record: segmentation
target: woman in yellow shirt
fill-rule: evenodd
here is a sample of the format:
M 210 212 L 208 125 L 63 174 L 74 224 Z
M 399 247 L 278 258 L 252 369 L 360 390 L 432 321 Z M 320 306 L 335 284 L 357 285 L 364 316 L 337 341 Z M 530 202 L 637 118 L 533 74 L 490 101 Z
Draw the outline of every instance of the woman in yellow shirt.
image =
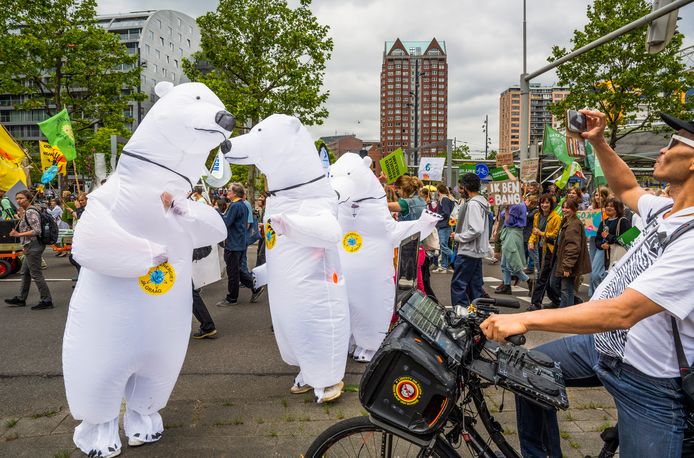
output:
M 533 224 L 533 230 L 528 242 L 528 248 L 530 252 L 539 251 L 538 255 L 539 263 L 535 265 L 538 273 L 532 292 L 531 304 L 528 308 L 529 311 L 541 309 L 544 296 L 548 284 L 552 269 L 552 257 L 555 247 L 556 240 L 561 224 L 561 217 L 554 211 L 554 201 L 550 194 L 543 194 L 539 200 L 539 211 L 535 214 Z M 557 307 L 559 303 L 559 297 L 551 297 L 554 295 L 548 290 L 549 297 Z

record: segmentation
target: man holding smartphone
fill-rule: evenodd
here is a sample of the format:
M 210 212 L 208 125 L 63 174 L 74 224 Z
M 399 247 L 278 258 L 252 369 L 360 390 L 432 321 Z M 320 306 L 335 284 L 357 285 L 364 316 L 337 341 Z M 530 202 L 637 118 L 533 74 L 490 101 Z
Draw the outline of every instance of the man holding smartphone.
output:
M 560 363 L 567 384 L 601 383 L 614 397 L 618 413 L 620 455 L 630 457 L 681 457 L 686 418 L 685 399 L 673 334 L 673 324 L 680 334 L 684 356 L 690 365 L 694 360 L 694 255 L 694 218 L 694 123 L 662 114 L 663 121 L 677 131 L 667 146 L 662 149 L 654 167 L 654 179 L 671 183 L 674 199 L 652 196 L 640 187 L 628 166 L 605 141 L 605 114 L 596 111 L 580 110 L 587 120 L 587 131 L 581 135 L 590 141 L 602 166 L 609 186 L 618 198 L 631 208 L 636 209 L 644 222 L 644 229 L 629 251 L 609 273 L 596 290 L 591 301 L 561 310 L 545 310 L 509 315 L 493 315 L 480 326 L 488 338 L 503 342 L 507 336 L 535 330 L 579 334 L 542 345 L 538 349 Z M 523 456 L 562 456 L 556 412 L 542 409 L 520 397 L 516 399 L 519 437 Z

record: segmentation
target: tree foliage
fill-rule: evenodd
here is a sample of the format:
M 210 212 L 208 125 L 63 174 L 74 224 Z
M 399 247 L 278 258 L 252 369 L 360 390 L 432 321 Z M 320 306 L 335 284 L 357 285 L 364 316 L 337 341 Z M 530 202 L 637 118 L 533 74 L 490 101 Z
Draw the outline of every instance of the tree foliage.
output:
M 286 0 L 221 0 L 217 9 L 196 19 L 201 31 L 201 49 L 191 60 L 183 59 L 183 70 L 190 80 L 204 83 L 216 93 L 239 122 L 252 125 L 274 113 L 283 113 L 296 116 L 306 125 L 320 124 L 328 114 L 324 106 L 329 92 L 321 91 L 326 65 L 332 52 L 333 42 L 328 35 L 329 27 L 320 25 L 309 9 L 310 0 L 301 0 L 296 9 L 289 8 Z M 253 166 L 248 174 L 252 188 L 254 170 Z
M 564 119 L 566 110 L 587 107 L 598 109 L 607 115 L 607 125 L 608 141 L 613 148 L 621 138 L 636 130 L 649 127 L 658 117 L 658 112 L 666 112 L 679 117 L 688 117 L 687 112 L 691 107 L 691 102 L 685 103 L 683 93 L 694 85 L 694 76 L 686 70 L 678 55 L 683 39 L 682 34 L 677 34 L 666 48 L 655 56 L 647 53 L 645 47 L 647 26 L 644 26 L 600 46 L 558 67 L 559 85 L 569 87 L 570 93 L 565 99 L 553 104 L 550 109 L 559 119 Z M 575 30 L 572 40 L 572 51 L 555 46 L 549 61 L 553 61 L 649 13 L 652 6 L 645 0 L 597 0 L 586 8 L 588 21 L 582 31 Z M 647 116 L 639 125 L 633 125 L 638 113 L 643 110 Z
M 66 107 L 73 122 L 73 128 L 80 140 L 79 133 L 91 132 L 96 124 L 120 129 L 126 121 L 124 112 L 130 100 L 142 100 L 147 96 L 137 93 L 141 69 L 137 65 L 137 57 L 129 55 L 117 35 L 107 32 L 96 23 L 96 0 L 10 0 L 4 2 L 0 12 L 0 93 L 21 95 L 26 99 L 14 107 L 19 110 L 43 109 L 49 117 Z
M 452 149 L 451 155 L 453 160 L 466 160 L 471 159 L 470 150 L 469 146 L 466 144 L 462 144 Z M 440 157 L 447 157 L 447 152 L 442 152 L 437 155 Z

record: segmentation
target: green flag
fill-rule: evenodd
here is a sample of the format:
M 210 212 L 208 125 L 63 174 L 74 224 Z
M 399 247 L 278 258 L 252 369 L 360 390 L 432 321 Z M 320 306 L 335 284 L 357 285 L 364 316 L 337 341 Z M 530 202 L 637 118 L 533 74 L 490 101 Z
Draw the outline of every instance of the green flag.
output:
M 546 124 L 543 139 L 543 154 L 550 154 L 554 156 L 566 166 L 570 166 L 573 160 L 568 154 L 566 146 L 566 140 L 565 135 L 553 129 L 550 125 Z
M 407 173 L 407 166 L 404 155 L 403 150 L 399 148 L 379 161 L 382 169 L 387 178 L 387 183 L 391 184 L 399 177 Z
M 599 161 L 597 157 L 594 153 L 593 148 L 588 141 L 586 144 L 586 153 L 585 164 L 589 170 L 591 170 L 595 184 L 601 186 L 608 184 Z
M 48 140 L 51 146 L 58 147 L 67 160 L 74 160 L 76 156 L 75 141 L 70 119 L 66 109 L 63 109 L 61 112 L 46 120 L 37 124 Z

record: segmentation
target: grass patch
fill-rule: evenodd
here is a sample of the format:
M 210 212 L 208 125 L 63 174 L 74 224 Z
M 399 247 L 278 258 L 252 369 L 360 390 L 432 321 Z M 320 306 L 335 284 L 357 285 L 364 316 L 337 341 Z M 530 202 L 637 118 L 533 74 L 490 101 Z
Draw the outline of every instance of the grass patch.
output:
M 227 407 L 234 407 L 235 405 L 234 403 L 230 401 L 227 401 L 223 403 L 222 406 Z
M 328 415 L 330 414 L 330 407 L 328 403 L 324 403 L 322 404 L 324 412 Z
M 573 440 L 570 440 L 569 443 L 570 446 L 575 449 L 581 449 L 581 445 L 577 442 Z
M 243 419 L 239 417 L 236 418 L 228 420 L 219 420 L 212 424 L 215 426 L 220 426 L 239 425 L 243 425 L 244 423 Z
M 233 422 L 234 425 L 243 425 L 244 423 L 243 419 L 239 417 L 238 417 L 234 419 Z
M 569 433 L 565 431 L 561 431 L 560 429 L 560 437 L 563 439 L 569 439 L 571 437 Z
M 183 427 L 183 424 L 165 424 L 164 427 L 165 430 L 174 429 Z
M 18 423 L 19 419 L 15 418 L 10 418 L 12 419 L 7 419 L 4 424 L 7 429 L 10 429 L 14 427 Z
M 7 442 L 13 441 L 17 439 L 18 439 L 19 435 L 15 432 L 6 436 L 4 440 Z
M 351 392 L 358 393 L 359 391 L 359 385 L 355 384 L 348 384 L 344 386 L 343 391 L 346 392 Z
M 598 432 L 602 432 L 609 428 L 613 426 L 613 424 L 609 422 L 605 422 L 595 428 L 594 429 L 593 431 Z
M 288 402 L 286 398 L 283 398 L 281 401 L 281 403 L 284 408 L 288 408 Z
M 60 410 L 45 410 L 45 411 L 38 413 L 32 414 L 31 417 L 32 419 L 36 419 L 44 417 L 48 417 L 48 418 L 52 417 L 57 414 Z
M 575 419 L 571 413 L 572 412 L 567 412 L 564 417 L 566 421 L 574 421 Z
M 271 430 L 268 435 L 269 437 L 273 437 L 274 438 L 278 437 L 278 435 L 277 431 Z
M 305 404 L 313 403 L 314 402 L 314 398 L 312 397 L 305 397 L 303 403 L 304 401 L 304 405 Z
M 264 424 L 265 422 L 266 421 L 262 418 L 257 418 L 256 421 L 257 424 Z
M 360 409 L 360 415 L 363 416 L 368 416 L 368 412 L 363 409 Z
M 303 422 L 305 422 L 310 421 L 310 417 L 307 415 L 303 415 L 298 418 L 298 421 Z
M 70 458 L 70 455 L 72 453 L 68 450 L 60 450 L 60 451 L 54 454 L 54 458 Z
M 292 422 L 296 421 L 295 417 L 292 415 L 288 414 L 284 416 L 284 421 L 287 422 Z
M 344 413 L 341 409 L 337 409 L 335 412 L 335 415 L 337 419 L 341 420 L 345 418 L 345 414 Z
M 503 430 L 503 434 L 506 435 L 515 435 L 516 433 L 516 431 L 512 428 L 507 427 L 505 426 Z

